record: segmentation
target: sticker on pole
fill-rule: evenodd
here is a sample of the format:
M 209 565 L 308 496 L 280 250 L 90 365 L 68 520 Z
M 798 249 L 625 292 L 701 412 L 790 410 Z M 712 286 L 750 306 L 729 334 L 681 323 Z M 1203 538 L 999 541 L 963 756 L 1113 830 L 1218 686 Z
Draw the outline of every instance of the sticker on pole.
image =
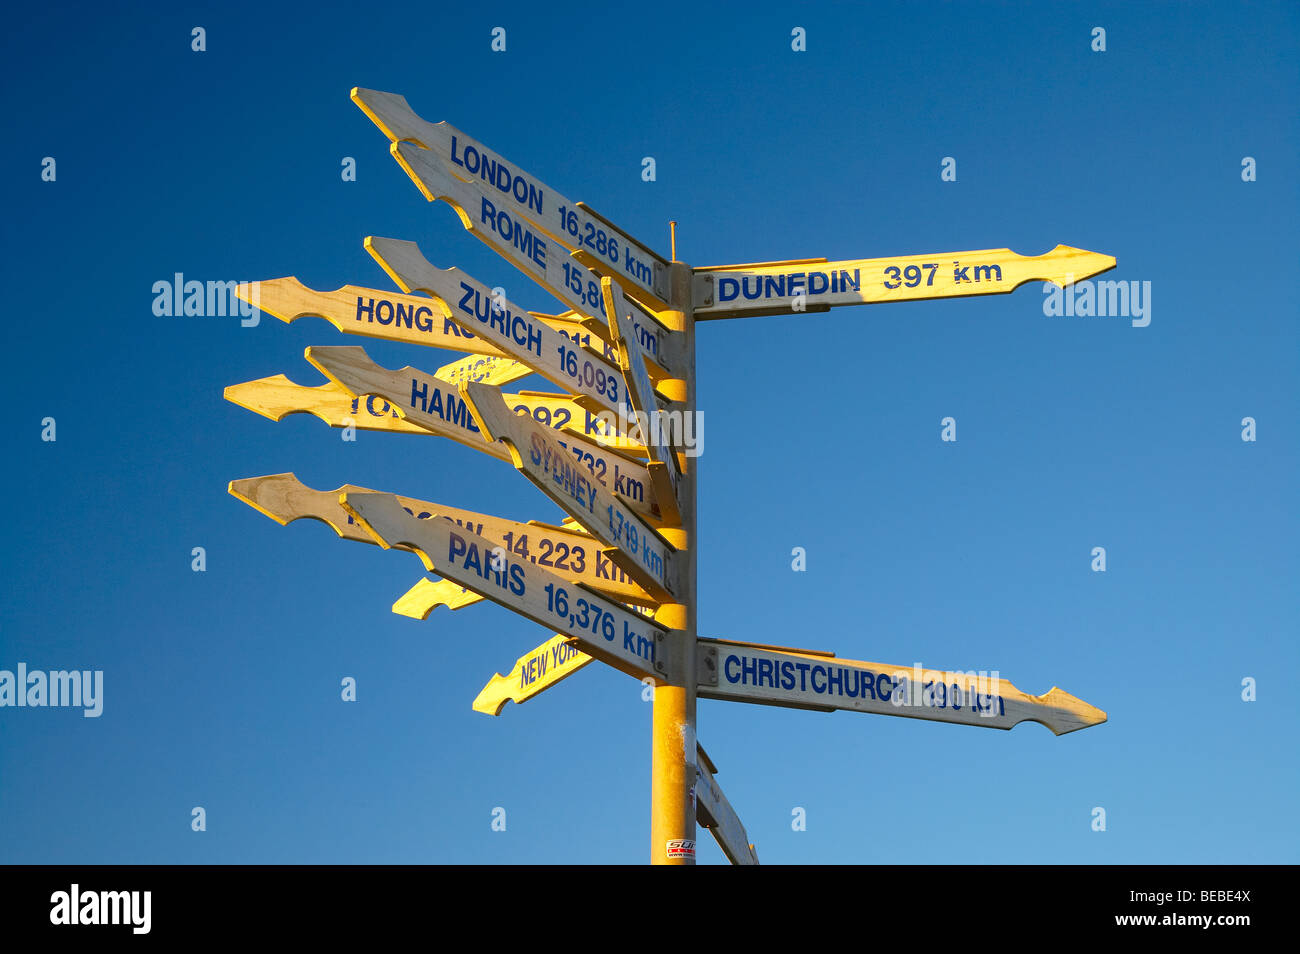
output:
M 683 859 L 689 859 L 693 860 L 695 857 L 695 841 L 683 839 L 672 839 L 667 841 L 666 846 L 666 856 L 668 860 Z

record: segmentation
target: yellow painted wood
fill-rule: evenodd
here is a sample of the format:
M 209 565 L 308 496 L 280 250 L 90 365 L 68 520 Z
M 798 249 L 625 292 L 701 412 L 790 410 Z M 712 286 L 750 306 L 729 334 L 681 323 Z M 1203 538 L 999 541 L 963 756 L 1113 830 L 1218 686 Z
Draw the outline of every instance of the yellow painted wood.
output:
M 1037 721 L 1059 735 L 1106 722 L 1106 713 L 1055 687 L 1041 696 L 1028 695 L 1001 677 L 857 661 L 723 640 L 699 640 L 699 697 L 829 711 L 839 709 L 1009 730 L 1022 721 Z
M 573 465 L 572 457 L 551 432 L 529 418 L 511 412 L 498 390 L 474 383 L 462 390 L 483 433 L 509 447 L 513 465 L 607 546 L 613 559 L 656 599 L 671 602 L 673 591 L 680 588 L 672 568 L 672 549 L 660 534 L 632 511 L 623 496 L 617 496 L 600 484 L 589 481 L 585 471 Z
M 374 364 L 362 348 L 354 346 L 310 346 L 305 351 L 305 358 L 335 383 L 358 398 L 371 394 L 383 397 L 408 421 L 499 459 L 510 459 L 495 444 L 484 437 L 470 415 L 457 388 L 443 380 L 408 366 L 394 372 Z
M 582 203 L 573 202 L 480 143 L 444 121 L 435 125 L 417 116 L 403 96 L 354 87 L 351 98 L 394 144 L 403 141 L 416 142 L 438 158 L 447 172 L 459 179 L 489 183 L 498 203 L 515 215 L 530 221 L 554 241 L 569 250 L 586 249 L 611 274 L 619 274 L 662 303 L 667 292 L 667 261 Z
M 693 285 L 696 316 L 699 320 L 769 314 L 786 314 L 795 311 L 796 288 L 803 291 L 806 310 L 831 306 L 1009 293 L 1026 282 L 1037 281 L 1064 284 L 1081 281 L 1116 267 L 1115 257 L 1058 244 L 1050 253 L 1025 257 L 1006 248 L 830 262 L 801 260 L 694 269 Z
M 358 398 L 332 381 L 318 386 L 300 385 L 281 374 L 230 386 L 224 389 L 224 399 L 277 422 L 293 413 L 309 413 L 335 428 L 354 426 L 358 429 L 413 434 L 430 435 L 432 431 L 403 419 L 385 398 L 373 396 Z
M 449 610 L 454 611 L 479 603 L 483 599 L 480 595 L 449 580 L 421 578 L 392 605 L 392 613 L 424 621 L 437 606 L 446 606 Z
M 509 406 L 517 413 L 522 409 L 544 426 L 577 435 L 629 457 L 644 459 L 649 455 L 644 444 L 616 431 L 606 417 L 582 407 L 569 395 L 530 391 L 502 394 Z
M 277 422 L 292 413 L 309 413 L 334 428 L 353 426 L 360 430 L 381 431 L 432 436 L 428 429 L 404 420 L 388 400 L 374 394 L 360 399 L 333 381 L 317 386 L 298 385 L 282 374 L 226 387 L 225 399 Z M 513 411 L 526 411 L 539 423 L 593 442 L 628 457 L 645 458 L 644 446 L 623 436 L 607 432 L 604 419 L 577 405 L 570 396 L 538 392 L 517 392 L 503 395 Z
M 522 522 L 407 496 L 396 495 L 403 508 L 418 519 L 444 518 L 489 540 L 495 546 L 503 547 L 514 558 L 531 562 L 574 583 L 580 583 L 621 602 L 653 607 L 659 604 L 604 553 L 594 538 L 537 521 Z M 338 504 L 341 492 L 380 493 L 371 489 L 349 484 L 332 491 L 319 491 L 302 484 L 292 472 L 231 481 L 228 490 L 234 496 L 282 525 L 305 517 L 328 524 L 341 538 L 371 544 L 374 538 L 356 525 L 349 513 Z M 434 589 L 417 585 L 419 592 L 410 591 L 398 601 L 403 607 L 401 614 L 426 618 L 433 608 L 453 598 L 458 608 L 478 599 L 465 599 L 440 586 Z
M 483 190 L 477 182 L 464 182 L 452 176 L 430 152 L 402 141 L 390 147 L 394 157 L 430 201 L 442 200 L 451 205 L 468 231 L 584 318 L 604 324 L 600 276 L 532 229 L 525 220 L 512 218 L 498 207 L 497 189 Z M 628 298 L 637 310 L 637 321 L 645 331 L 643 346 L 648 356 L 670 374 L 680 377 L 685 358 L 681 336 L 670 332 L 633 298 Z
M 633 434 L 645 444 L 651 460 L 668 465 L 670 498 L 675 502 L 678 463 L 662 427 L 656 425 L 661 406 L 646 368 L 646 363 L 637 333 L 636 318 L 620 285 L 606 276 L 601 284 L 605 310 L 612 338 L 618 345 L 620 366 L 626 381 L 627 389 L 634 410 L 645 415 L 648 433 Z
M 521 704 L 562 681 L 594 661 L 593 657 L 577 648 L 573 639 L 564 635 L 558 635 L 518 659 L 508 674 L 495 674 L 479 693 L 471 707 L 476 711 L 498 717 L 508 700 Z
M 237 296 L 288 324 L 307 316 L 323 318 L 343 333 L 504 358 L 507 354 L 449 321 L 441 304 L 426 297 L 346 285 L 334 291 L 317 291 L 304 286 L 295 276 L 238 285 Z
M 440 269 L 427 262 L 416 243 L 372 236 L 365 239 L 365 247 L 396 283 L 405 290 L 423 292 L 442 302 L 450 319 L 469 333 L 488 341 L 500 351 L 525 364 L 557 386 L 583 396 L 610 413 L 610 420 L 616 423 L 618 408 L 626 403 L 623 378 L 617 366 L 576 347 L 572 339 L 508 300 L 494 300 L 493 289 L 456 268 Z
M 373 394 L 381 396 L 408 421 L 503 460 L 511 457 L 504 447 L 483 437 L 460 393 L 442 381 L 410 367 L 394 371 L 375 365 L 362 348 L 349 346 L 323 347 L 313 346 L 306 349 L 306 358 L 343 389 L 357 397 Z M 554 438 L 570 457 L 590 474 L 590 480 L 612 489 L 629 508 L 649 518 L 657 517 L 659 511 L 651 490 L 650 476 L 644 463 L 571 433 L 565 433 Z M 437 412 L 430 412 L 436 403 Z
M 533 374 L 533 369 L 527 365 L 508 357 L 496 357 L 477 355 L 470 355 L 440 367 L 433 376 L 456 386 L 469 382 L 478 382 L 499 386 L 523 379 Z
M 493 553 L 494 545 L 485 538 L 445 520 L 420 520 L 407 513 L 395 497 L 384 494 L 344 493 L 339 502 L 384 547 L 404 545 L 419 555 L 427 570 L 466 587 L 558 633 L 575 638 L 585 652 L 632 676 L 656 680 L 679 678 L 686 662 L 664 629 L 580 584 L 571 583 L 533 563 Z
M 738 816 L 724 795 L 714 776 L 717 769 L 700 746 L 697 750 L 695 791 L 697 802 L 697 821 L 703 826 L 709 829 L 726 856 L 733 865 L 759 865 L 758 857 Z
M 658 865 L 694 865 L 697 834 L 697 808 L 695 794 L 697 750 L 697 714 L 696 671 L 689 668 L 681 680 L 654 688 L 651 727 L 651 861 Z M 663 536 L 675 549 L 679 583 L 675 601 L 656 610 L 656 618 L 679 634 L 676 644 L 687 660 L 696 659 L 697 615 L 697 474 L 698 459 L 689 460 L 681 476 L 679 497 L 680 517 L 677 527 L 663 529 Z M 695 323 L 690 302 L 690 269 L 682 263 L 674 261 L 670 272 L 672 306 L 660 315 L 682 342 L 685 359 L 672 380 L 662 382 L 663 393 L 689 410 L 696 409 L 695 349 Z
M 640 341 L 635 314 L 618 283 L 605 276 L 601 281 L 603 298 L 611 336 L 618 343 L 620 365 L 638 422 L 636 427 L 630 428 L 639 439 L 645 442 L 651 461 L 647 466 L 654 494 L 665 522 L 675 525 L 682 524 L 682 514 L 678 496 L 679 460 L 670 445 L 659 401 L 649 375 Z M 678 415 L 684 413 L 680 407 L 672 412 Z
M 503 358 L 509 355 L 450 320 L 448 304 L 440 299 L 351 285 L 344 286 L 334 291 L 319 291 L 308 288 L 294 276 L 237 285 L 236 295 L 286 323 L 308 316 L 321 317 L 344 333 Z M 534 318 L 579 340 L 585 349 L 614 365 L 617 361 L 617 351 L 607 339 L 608 329 L 601 326 L 593 332 L 580 328 L 574 312 L 552 315 L 540 312 L 529 312 Z

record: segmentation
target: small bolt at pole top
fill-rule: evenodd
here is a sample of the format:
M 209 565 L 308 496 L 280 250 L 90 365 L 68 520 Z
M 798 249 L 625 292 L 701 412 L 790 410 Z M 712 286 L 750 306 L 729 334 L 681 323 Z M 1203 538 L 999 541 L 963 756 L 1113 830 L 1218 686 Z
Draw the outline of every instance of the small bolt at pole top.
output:
M 677 262 L 676 243 L 676 230 L 677 222 L 674 220 L 670 220 L 671 252 L 672 261 Z

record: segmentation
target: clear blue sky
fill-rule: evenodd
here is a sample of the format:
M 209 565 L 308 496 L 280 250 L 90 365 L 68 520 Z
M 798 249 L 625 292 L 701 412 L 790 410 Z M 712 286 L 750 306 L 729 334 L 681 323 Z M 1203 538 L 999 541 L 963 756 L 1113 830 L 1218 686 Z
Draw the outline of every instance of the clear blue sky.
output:
M 314 521 L 282 528 L 225 493 L 230 479 L 292 470 L 316 489 L 349 482 L 520 519 L 558 519 L 559 510 L 510 467 L 442 439 L 362 432 L 354 444 L 307 415 L 276 424 L 222 400 L 224 386 L 282 372 L 304 385 L 323 380 L 301 357 L 306 345 L 362 344 L 380 364 L 434 369 L 455 354 L 343 336 L 324 322 L 155 317 L 151 287 L 157 280 L 298 277 L 314 288 L 392 285 L 360 244 L 367 234 L 417 240 L 435 265 L 458 265 L 527 307 L 555 311 L 556 302 L 464 232 L 447 205 L 425 203 L 347 94 L 353 85 L 402 92 L 427 120 L 446 119 L 666 254 L 668 219 L 679 220 L 679 255 L 694 266 L 811 256 L 842 258 L 1006 247 L 1036 255 L 1062 243 L 1117 256 L 1110 278 L 1152 282 L 1152 322 L 1045 317 L 1038 283 L 1006 296 L 839 309 L 831 314 L 716 322 L 700 327 L 701 634 L 820 649 L 891 664 L 996 670 L 1028 693 L 1060 687 L 1108 711 L 1109 724 L 1059 738 L 1035 723 L 1002 732 L 902 719 L 700 702 L 699 733 L 764 862 L 1297 862 L 1298 595 L 1297 8 L 1292 4 L 822 4 L 484 5 L 261 3 L 127 10 L 24 5 L 1 38 L 10 102 L 3 170 L 9 425 L 0 432 L 10 487 L 1 564 L 0 668 L 104 670 L 104 713 L 0 708 L 0 860 L 24 862 L 643 862 L 649 858 L 650 709 L 633 679 L 599 665 L 494 720 L 469 709 L 482 684 L 550 634 L 493 604 L 412 622 L 388 608 L 423 572 L 413 556 L 345 542 Z M 942 417 L 957 418 L 958 442 L 940 442 Z M 957 158 L 958 181 L 940 182 L 942 157 Z M 807 548 L 808 572 L 791 572 L 792 547 Z M 340 701 L 342 677 L 358 680 L 357 703 Z M 507 28 L 507 52 L 490 51 L 492 27 Z M 657 182 L 641 181 L 641 157 L 657 158 Z M 1106 547 L 1108 571 L 1090 571 L 1092 547 Z M 191 27 L 206 28 L 207 52 L 191 52 Z M 192 807 L 207 809 L 207 832 L 190 831 Z M 700 862 L 723 858 L 701 829 Z M 342 157 L 357 158 L 358 181 L 341 181 Z M 192 547 L 206 547 L 207 572 L 191 572 Z M 790 50 L 792 27 L 807 29 L 807 52 Z M 1107 29 L 1107 52 L 1090 50 L 1092 27 Z M 57 419 L 57 442 L 40 441 L 43 417 Z M 1240 440 L 1244 416 L 1259 422 L 1256 443 Z M 1258 181 L 1242 182 L 1242 157 L 1257 159 Z M 40 181 L 44 156 L 57 159 L 57 181 Z M 1244 677 L 1257 679 L 1258 701 L 1241 701 Z

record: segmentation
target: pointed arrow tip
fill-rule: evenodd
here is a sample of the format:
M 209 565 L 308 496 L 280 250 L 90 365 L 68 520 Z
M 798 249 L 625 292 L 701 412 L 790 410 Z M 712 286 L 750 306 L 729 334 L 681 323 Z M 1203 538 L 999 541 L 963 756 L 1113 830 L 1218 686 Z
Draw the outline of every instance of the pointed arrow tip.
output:
M 1104 723 L 1109 720 L 1106 712 L 1088 703 L 1057 687 L 1053 687 L 1049 692 L 1038 698 L 1045 704 L 1056 710 L 1054 724 L 1046 723 L 1053 733 L 1059 735 Z
M 1116 267 L 1117 259 L 1113 256 L 1064 245 L 1059 245 L 1042 258 L 1052 260 L 1055 272 L 1064 273 L 1062 279 L 1052 278 L 1044 279 L 1062 287 L 1074 283 L 1088 279 Z

